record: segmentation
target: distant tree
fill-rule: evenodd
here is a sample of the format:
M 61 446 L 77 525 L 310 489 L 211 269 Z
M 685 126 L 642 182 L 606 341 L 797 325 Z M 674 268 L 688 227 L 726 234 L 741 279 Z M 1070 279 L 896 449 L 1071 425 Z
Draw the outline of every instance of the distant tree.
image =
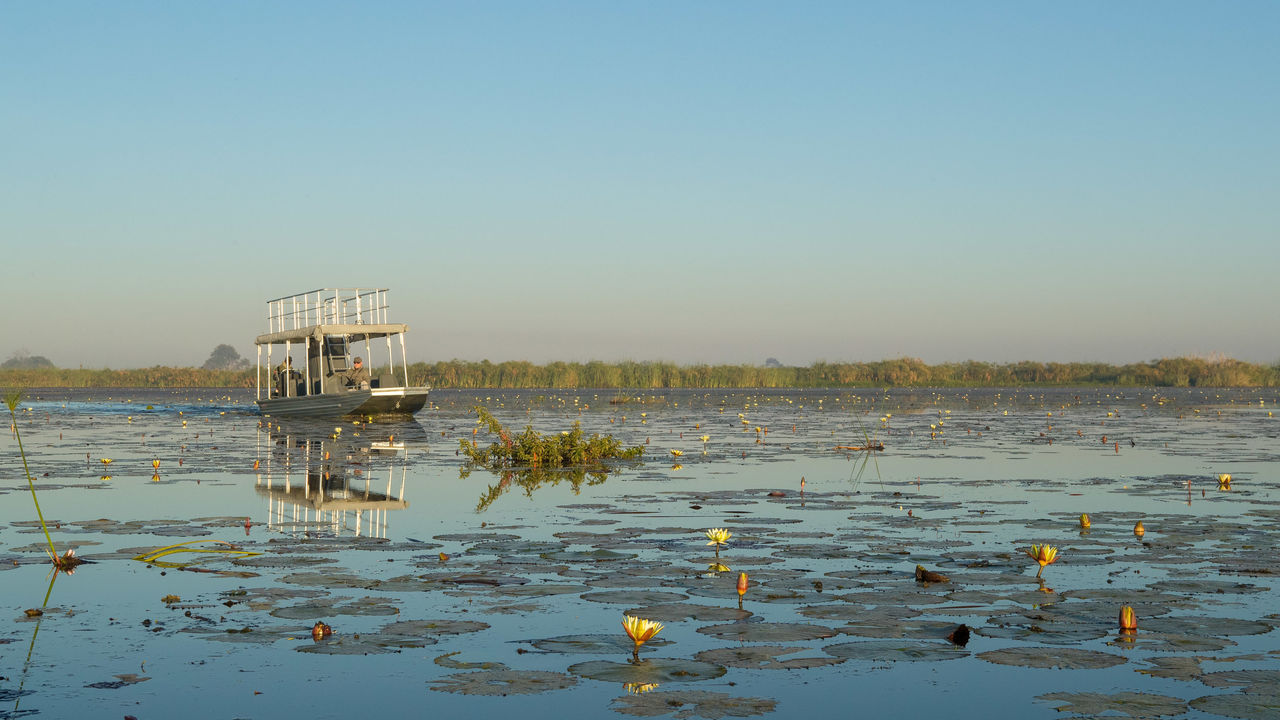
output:
M 764 365 L 767 368 L 779 368 L 783 367 L 782 363 L 774 357 L 766 358 Z
M 12 354 L 9 359 L 0 364 L 0 369 L 16 369 L 20 370 L 46 368 L 51 368 L 55 367 L 51 361 L 43 356 L 33 356 L 25 349 L 19 349 Z
M 209 370 L 232 370 L 243 369 L 249 365 L 249 361 L 243 359 L 233 347 L 227 344 L 219 344 L 211 353 L 207 361 L 203 364 L 202 369 Z

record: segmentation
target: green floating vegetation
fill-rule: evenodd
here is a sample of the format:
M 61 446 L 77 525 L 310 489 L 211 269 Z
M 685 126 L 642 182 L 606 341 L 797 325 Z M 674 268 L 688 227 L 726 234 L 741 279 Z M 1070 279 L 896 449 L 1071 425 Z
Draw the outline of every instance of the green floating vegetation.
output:
M 460 439 L 460 452 L 466 459 L 459 478 L 466 479 L 474 469 L 481 469 L 502 473 L 500 482 L 488 488 L 478 501 L 477 512 L 484 510 L 512 487 L 522 487 L 528 496 L 539 487 L 568 481 L 576 495 L 582 483 L 596 485 L 604 482 L 612 468 L 611 462 L 639 459 L 645 450 L 642 446 L 626 448 L 614 436 L 586 435 L 577 421 L 571 429 L 557 434 L 543 435 L 528 425 L 520 434 L 513 434 L 483 407 L 475 407 L 479 422 L 499 440 L 482 448 L 473 440 Z
M 460 440 L 460 449 L 470 466 L 496 471 L 527 468 L 531 469 L 548 468 L 602 466 L 607 460 L 627 460 L 640 458 L 645 449 L 641 446 L 623 448 L 620 441 L 613 437 L 594 434 L 588 437 L 583 433 L 579 422 L 575 422 L 572 429 L 556 435 L 543 435 L 528 425 L 522 433 L 514 435 L 484 408 L 478 406 L 474 408 L 480 423 L 500 439 L 481 450 L 473 441 Z

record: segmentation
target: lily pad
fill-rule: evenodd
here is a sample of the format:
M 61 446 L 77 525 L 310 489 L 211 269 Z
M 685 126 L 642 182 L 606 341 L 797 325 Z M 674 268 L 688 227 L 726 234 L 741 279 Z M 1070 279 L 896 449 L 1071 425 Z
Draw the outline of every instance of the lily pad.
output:
M 215 628 L 198 626 L 181 630 L 180 632 L 194 634 L 204 639 L 235 644 L 256 645 L 268 645 L 287 638 L 309 636 L 309 632 L 296 627 L 247 627 Z
M 908 619 L 890 623 L 851 623 L 838 629 L 843 633 L 855 636 L 877 638 L 892 638 L 943 639 L 957 627 L 957 622 L 917 619 Z
M 231 561 L 234 565 L 259 568 L 284 568 L 288 569 L 334 563 L 337 559 L 315 555 L 299 555 L 265 554 L 256 556 L 236 558 Z
M 452 657 L 461 653 L 461 651 L 454 651 L 454 652 L 443 654 L 433 659 L 433 663 L 440 666 L 452 669 L 479 670 L 506 670 L 510 669 L 504 664 L 499 662 L 464 662 L 456 660 Z
M 1243 693 L 1204 696 L 1190 700 L 1190 707 L 1205 713 L 1246 720 L 1280 720 L 1280 695 Z
M 534 694 L 568 688 L 578 683 L 577 678 L 557 672 L 539 671 L 489 670 L 454 674 L 432 681 L 431 690 L 469 695 L 501 696 Z
M 281 578 L 281 582 L 306 586 L 315 586 L 329 588 L 363 589 L 371 590 L 380 585 L 379 581 L 358 576 L 348 572 L 341 572 L 336 570 L 331 572 L 310 572 L 294 573 Z
M 748 697 L 736 697 L 723 693 L 693 690 L 677 690 L 646 693 L 615 698 L 613 709 L 622 714 L 647 717 L 656 717 L 670 714 L 676 719 L 703 718 L 714 720 L 727 717 L 751 717 L 773 713 L 778 703 L 772 699 Z
M 963 648 L 947 643 L 904 640 L 875 640 L 869 641 L 845 643 L 826 646 L 822 650 L 836 657 L 844 659 L 883 661 L 935 661 L 950 660 L 968 656 L 969 652 Z
M 315 599 L 296 605 L 274 609 L 270 612 L 271 616 L 285 619 L 308 620 L 319 619 L 339 615 L 362 616 L 381 616 L 399 614 L 399 609 L 395 607 L 390 599 L 369 597 L 357 599 L 327 597 Z
M 884 607 L 905 607 L 938 605 L 947 602 L 945 591 L 937 593 L 921 592 L 914 590 L 891 590 L 882 589 L 873 591 L 857 592 L 841 595 L 840 599 L 850 603 Z
M 1108 645 L 1125 649 L 1139 649 L 1148 651 L 1177 652 L 1210 652 L 1222 650 L 1237 643 L 1224 638 L 1204 635 L 1192 635 L 1173 633 L 1159 633 L 1141 629 L 1138 633 L 1131 635 L 1121 634 L 1108 641 Z
M 635 645 L 630 638 L 616 634 L 581 634 L 561 636 L 530 641 L 533 646 L 545 652 L 571 654 L 602 654 L 631 653 Z M 654 637 L 640 647 L 641 652 L 657 647 L 669 645 L 672 641 Z
M 1049 647 L 1013 647 L 979 653 L 977 657 L 996 664 L 1026 667 L 1070 669 L 1098 669 L 1111 667 L 1127 662 L 1126 658 L 1113 654 L 1073 648 Z
M 428 635 L 457 635 L 477 632 L 490 628 L 488 624 L 481 622 L 460 620 L 440 619 L 438 620 L 409 620 L 390 623 L 379 630 L 379 634 L 407 636 Z
M 634 590 L 619 590 L 617 591 L 605 591 L 591 592 L 581 595 L 581 599 L 595 602 L 621 604 L 654 604 L 675 603 L 687 599 L 687 595 L 671 592 Z
M 498 587 L 527 584 L 530 580 L 522 577 L 497 573 L 461 573 L 444 576 L 437 575 L 432 579 L 449 584 L 467 586 L 479 586 Z
M 306 643 L 295 648 L 296 651 L 309 654 L 332 655 L 374 655 L 390 653 L 399 651 L 394 644 L 378 643 L 375 637 L 365 636 L 358 637 L 350 636 L 331 637 L 317 643 L 307 637 Z
M 638 661 L 618 662 L 601 660 L 584 662 L 570 666 L 566 671 L 581 677 L 608 682 L 629 683 L 651 683 L 690 682 L 713 679 L 724 675 L 727 671 L 724 666 L 688 659 L 652 658 Z
M 586 562 L 591 563 L 610 562 L 637 558 L 637 554 L 602 550 L 581 551 L 565 550 L 557 552 L 543 553 L 539 555 L 544 559 L 559 562 Z
M 1190 681 L 1198 679 L 1205 673 L 1200 664 L 1202 658 L 1194 656 L 1173 656 L 1171 657 L 1155 657 L 1146 660 L 1153 668 L 1139 668 L 1137 672 L 1154 677 L 1168 678 L 1183 681 Z
M 559 542 L 519 540 L 520 541 L 497 541 L 480 543 L 467 548 L 466 553 L 471 554 L 525 555 L 538 555 L 560 551 L 564 548 L 564 544 Z
M 717 625 L 699 628 L 697 632 L 715 637 L 742 642 L 765 642 L 769 643 L 805 641 L 832 637 L 838 634 L 836 630 L 824 626 L 800 623 L 749 622 Z
M 434 536 L 432 539 L 447 542 L 469 543 L 490 542 L 503 542 L 516 541 L 520 540 L 520 536 L 508 533 L 456 533 L 452 534 L 445 534 Z
M 1243 687 L 1245 692 L 1252 693 L 1280 695 L 1280 670 L 1259 669 L 1255 670 L 1233 670 L 1208 673 L 1199 679 L 1206 685 L 1217 688 L 1228 687 Z
M 786 559 L 798 558 L 803 559 L 825 559 L 848 560 L 857 557 L 855 552 L 845 545 L 823 544 L 810 544 L 806 545 L 797 544 L 786 546 L 776 551 L 774 555 Z
M 1185 714 L 1187 710 L 1185 701 L 1176 697 L 1136 692 L 1122 692 L 1111 694 L 1084 692 L 1056 692 L 1038 696 L 1038 699 L 1055 704 L 1058 711 L 1087 715 L 1120 714 L 1135 718 L 1152 718 Z
M 779 659 L 780 656 L 810 650 L 803 647 L 792 647 L 773 645 L 754 645 L 729 648 L 721 648 L 699 652 L 694 657 L 699 660 L 729 667 L 758 670 L 790 670 L 814 668 L 843 663 L 845 658 L 825 657 L 807 657 L 784 659 Z
M 1187 579 L 1183 580 L 1167 580 L 1159 583 L 1159 589 L 1167 591 L 1189 593 L 1220 594 L 1254 594 L 1266 591 L 1271 588 L 1244 583 L 1203 579 Z
M 113 681 L 104 681 L 87 684 L 85 687 L 99 689 L 117 689 L 129 685 L 135 684 L 149 680 L 149 677 L 136 675 L 131 673 L 116 675 L 117 680 Z
M 495 589 L 494 594 L 500 596 L 523 597 L 544 597 L 557 595 L 582 593 L 587 590 L 587 586 L 572 584 L 539 583 L 535 584 L 502 586 Z
M 1200 634 L 1218 636 L 1256 635 L 1269 632 L 1274 626 L 1263 622 L 1232 618 L 1182 616 L 1168 616 L 1146 620 L 1140 623 L 1141 629 L 1149 629 L 1160 632 L 1175 633 Z
M 667 622 L 689 619 L 710 622 L 738 621 L 751 617 L 753 613 L 733 607 L 704 605 L 689 603 L 665 603 L 626 610 L 625 614 Z

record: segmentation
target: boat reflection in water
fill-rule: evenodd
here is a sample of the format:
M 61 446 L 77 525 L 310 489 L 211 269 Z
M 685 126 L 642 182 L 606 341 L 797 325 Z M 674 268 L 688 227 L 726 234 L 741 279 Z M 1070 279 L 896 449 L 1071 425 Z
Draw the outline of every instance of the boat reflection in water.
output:
M 314 423 L 263 423 L 258 432 L 258 460 L 255 491 L 267 499 L 267 528 L 296 536 L 310 535 L 386 537 L 390 512 L 407 508 L 410 504 L 404 499 L 410 448 L 414 446 L 413 436 L 425 437 L 425 432 L 416 423 L 403 426 L 410 438 L 388 433 L 386 426 L 379 426 L 379 440 L 357 437 L 358 426 L 344 433 L 331 426 Z

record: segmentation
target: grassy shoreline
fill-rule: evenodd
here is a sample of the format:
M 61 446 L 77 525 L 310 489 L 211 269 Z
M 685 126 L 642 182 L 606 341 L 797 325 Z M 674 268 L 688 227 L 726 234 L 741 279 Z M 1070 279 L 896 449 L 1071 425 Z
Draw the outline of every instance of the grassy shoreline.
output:
M 930 365 L 913 358 L 853 363 L 816 362 L 808 366 L 768 367 L 749 365 L 680 365 L 662 362 L 579 363 L 557 362 L 539 365 L 524 361 L 480 362 L 457 360 L 410 364 L 409 382 L 440 388 L 596 388 L 600 389 L 723 388 L 1108 386 L 1205 387 L 1280 387 L 1280 364 L 1267 366 L 1224 358 L 1182 357 L 1119 365 L 1100 363 L 1045 363 L 1028 361 L 1002 364 L 971 361 Z M 138 369 L 76 369 L 46 368 L 0 371 L 0 387 L 137 387 L 160 388 L 209 387 L 254 387 L 254 371 L 222 371 L 158 366 Z

